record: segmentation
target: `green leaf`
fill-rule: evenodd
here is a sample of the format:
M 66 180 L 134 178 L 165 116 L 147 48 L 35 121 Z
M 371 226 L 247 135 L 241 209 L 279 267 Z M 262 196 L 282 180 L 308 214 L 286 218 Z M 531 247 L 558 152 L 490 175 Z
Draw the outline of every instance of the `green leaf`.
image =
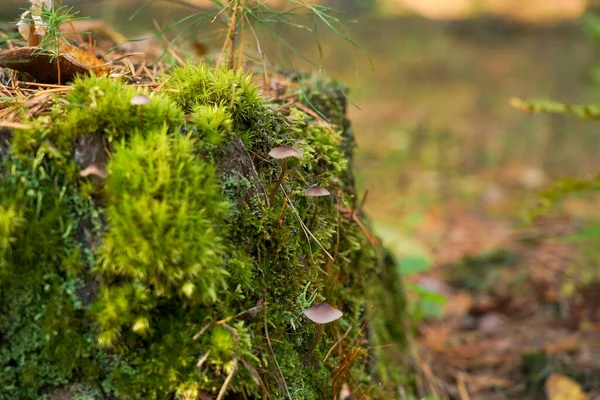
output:
M 409 256 L 401 257 L 398 261 L 398 267 L 401 275 L 406 276 L 414 274 L 425 271 L 431 268 L 432 264 L 430 260 L 422 256 Z

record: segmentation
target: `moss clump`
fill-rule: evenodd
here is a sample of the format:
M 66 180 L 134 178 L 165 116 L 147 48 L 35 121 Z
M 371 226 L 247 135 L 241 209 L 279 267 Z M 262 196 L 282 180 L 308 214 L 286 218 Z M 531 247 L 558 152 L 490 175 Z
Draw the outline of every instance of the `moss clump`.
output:
M 142 90 L 127 85 L 123 82 L 106 77 L 79 77 L 73 83 L 73 89 L 66 95 L 65 99 L 53 107 L 51 116 L 39 118 L 35 124 L 35 129 L 27 130 L 16 136 L 12 144 L 15 154 L 24 153 L 35 148 L 41 144 L 49 142 L 67 156 L 72 156 L 75 139 L 80 135 L 102 134 L 108 143 L 126 136 L 135 131 L 146 131 L 159 128 L 166 124 L 172 132 L 180 128 L 183 122 L 183 113 L 167 96 L 160 94 L 152 94 L 150 103 L 145 105 L 131 105 L 131 99 L 138 94 L 149 94 Z
M 309 399 L 334 398 L 343 382 L 357 382 L 374 397 L 390 398 L 398 371 L 393 368 L 401 349 L 369 352 L 368 346 L 401 342 L 404 330 L 395 325 L 403 311 L 401 288 L 393 261 L 382 257 L 354 221 L 338 210 L 356 203 L 349 160 L 353 144 L 338 92 L 312 96 L 322 100 L 317 111 L 330 120 L 316 119 L 295 107 L 281 108 L 265 101 L 249 75 L 200 65 L 172 69 L 165 87 L 177 90 L 164 95 L 153 93 L 147 106 L 135 107 L 128 103 L 137 91 L 117 80 L 93 77 L 77 80 L 73 91 L 56 103 L 50 114 L 30 121 L 34 128 L 12 141 L 11 155 L 4 159 L 0 175 L 0 294 L 2 298 L 0 365 L 4 372 L 0 398 L 34 398 L 63 389 L 122 399 L 192 399 L 225 391 L 228 398 L 280 398 Z M 322 300 L 344 311 L 344 318 L 326 326 L 316 348 L 308 355 L 317 327 L 305 318 L 301 310 Z M 87 151 L 78 138 L 83 131 L 94 136 L 89 146 L 103 153 L 94 159 L 106 163 L 108 178 L 95 184 L 77 174 L 92 157 L 78 157 Z M 270 201 L 266 200 L 280 173 L 281 163 L 268 157 L 270 148 L 286 143 L 304 151 L 304 158 L 289 162 L 289 174 Z M 328 187 L 335 196 L 321 199 L 315 220 L 315 202 L 304 195 L 305 189 L 315 184 Z M 372 355 L 385 362 L 366 368 Z M 392 319 L 373 312 L 372 308 L 394 314 Z M 331 90 L 326 84 L 313 90 Z
M 234 71 L 224 68 L 214 69 L 204 64 L 173 68 L 168 74 L 165 88 L 173 90 L 169 94 L 173 101 L 188 113 L 198 106 L 206 105 L 227 107 L 230 109 L 232 118 L 237 128 L 251 125 L 265 105 L 264 101 L 257 87 L 252 80 L 251 76 L 245 75 L 240 71 Z
M 217 291 L 225 286 L 226 271 L 221 266 L 223 221 L 229 205 L 220 195 L 220 189 L 215 180 L 215 168 L 194 156 L 195 140 L 188 136 L 168 136 L 166 128 L 144 134 L 136 133 L 124 144 L 117 145 L 108 167 L 109 176 L 105 184 L 105 212 L 109 229 L 105 233 L 97 272 L 108 282 L 118 281 L 117 287 L 107 286 L 102 294 L 103 299 L 97 313 L 103 331 L 100 335 L 102 344 L 112 344 L 121 333 L 120 328 L 125 326 L 141 334 L 152 329 L 151 316 L 152 306 L 162 298 L 181 297 L 193 304 L 209 304 L 217 300 Z M 140 316 L 130 310 L 136 308 L 144 311 Z M 119 309 L 111 310 L 111 305 L 118 305 Z M 133 287 L 123 284 L 129 282 Z
M 232 125 L 231 114 L 224 106 L 208 105 L 199 105 L 194 108 L 192 115 L 191 113 L 192 123 L 191 130 L 196 133 L 195 136 L 198 140 L 198 146 L 209 154 L 223 146 L 229 145 L 231 141 Z

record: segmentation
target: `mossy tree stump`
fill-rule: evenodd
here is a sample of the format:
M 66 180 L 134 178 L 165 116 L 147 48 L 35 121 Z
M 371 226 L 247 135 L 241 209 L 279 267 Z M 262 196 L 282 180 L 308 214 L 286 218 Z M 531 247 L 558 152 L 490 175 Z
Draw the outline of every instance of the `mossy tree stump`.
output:
M 394 261 L 382 250 L 373 246 L 355 222 L 340 212 L 340 207 L 352 208 L 357 199 L 351 166 L 354 141 L 345 113 L 345 97 L 326 79 L 313 79 L 302 108 L 267 101 L 248 75 L 201 65 L 173 69 L 163 91 L 150 94 L 148 105 L 130 105 L 131 98 L 143 92 L 118 80 L 95 77 L 77 79 L 64 99 L 56 97 L 49 112 L 23 118 L 33 128 L 2 134 L 0 172 L 0 399 L 70 398 L 75 399 L 194 399 L 207 398 L 334 399 L 344 383 L 372 398 L 392 398 L 402 372 L 404 302 Z M 312 343 L 316 328 L 301 312 L 322 300 L 345 312 L 341 319 L 326 326 L 308 360 L 302 360 Z M 282 163 L 268 157 L 271 148 L 286 144 L 303 151 L 303 159 L 291 161 L 286 179 L 270 202 L 268 196 L 278 178 Z M 327 186 L 333 195 L 320 200 L 316 217 L 314 201 L 303 193 L 311 185 Z M 93 164 L 107 170 L 107 179 L 80 176 L 80 171 Z M 306 106 L 327 119 L 328 124 L 300 110 Z

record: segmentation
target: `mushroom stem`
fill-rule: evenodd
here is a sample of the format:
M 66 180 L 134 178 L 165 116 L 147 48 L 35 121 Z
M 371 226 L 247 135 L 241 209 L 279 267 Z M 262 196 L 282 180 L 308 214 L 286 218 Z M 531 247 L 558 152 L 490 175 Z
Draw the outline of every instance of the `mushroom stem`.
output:
M 276 194 L 280 186 L 284 180 L 286 175 L 288 171 L 287 166 L 287 159 L 283 158 L 285 159 L 282 159 L 282 169 L 279 177 L 274 187 L 269 196 L 269 201 L 272 201 Z
M 318 197 L 316 197 L 314 198 L 315 202 L 315 205 L 314 214 L 310 224 L 312 226 L 314 226 L 317 217 L 318 211 L 319 202 Z
M 310 347 L 305 354 L 302 360 L 302 364 L 306 364 L 316 348 L 322 335 L 324 325 L 320 324 L 317 327 L 313 341 Z

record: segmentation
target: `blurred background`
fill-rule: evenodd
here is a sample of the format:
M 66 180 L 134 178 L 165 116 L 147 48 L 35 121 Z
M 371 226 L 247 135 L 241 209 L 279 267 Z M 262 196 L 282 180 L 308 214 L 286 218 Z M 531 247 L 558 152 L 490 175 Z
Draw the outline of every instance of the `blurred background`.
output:
M 573 105 L 600 101 L 600 54 L 596 43 L 600 25 L 595 16 L 600 0 L 332 0 L 321 2 L 344 12 L 338 17 L 357 21 L 345 23 L 348 33 L 365 52 L 358 50 L 324 26 L 318 26 L 319 39 L 290 26 L 273 26 L 302 56 L 292 52 L 283 56 L 278 42 L 269 43 L 269 63 L 308 70 L 316 68 L 302 57 L 312 60 L 325 72 L 349 86 L 349 113 L 358 145 L 355 166 L 361 193 L 369 193 L 363 210 L 372 220 L 371 226 L 397 256 L 406 281 L 420 349 L 418 365 L 429 372 L 441 399 L 461 392 L 461 382 L 477 399 L 508 398 L 516 393 L 537 393 L 552 374 L 570 375 L 587 391 L 600 389 L 600 319 L 595 310 L 600 303 L 598 256 L 600 210 L 597 195 L 587 192 L 567 197 L 539 219 L 531 220 L 545 188 L 565 177 L 591 178 L 600 171 L 600 134 L 597 123 L 561 114 L 527 114 L 511 106 L 511 98 L 553 99 Z M 206 7 L 211 1 L 155 1 L 130 20 L 143 1 L 64 1 L 94 19 L 102 19 L 119 32 L 130 37 L 143 36 L 195 12 L 193 6 Z M 0 0 L 0 21 L 15 21 L 26 1 Z M 199 41 L 213 29 L 207 21 L 182 35 Z M 178 34 L 177 27 L 167 33 L 172 40 Z

